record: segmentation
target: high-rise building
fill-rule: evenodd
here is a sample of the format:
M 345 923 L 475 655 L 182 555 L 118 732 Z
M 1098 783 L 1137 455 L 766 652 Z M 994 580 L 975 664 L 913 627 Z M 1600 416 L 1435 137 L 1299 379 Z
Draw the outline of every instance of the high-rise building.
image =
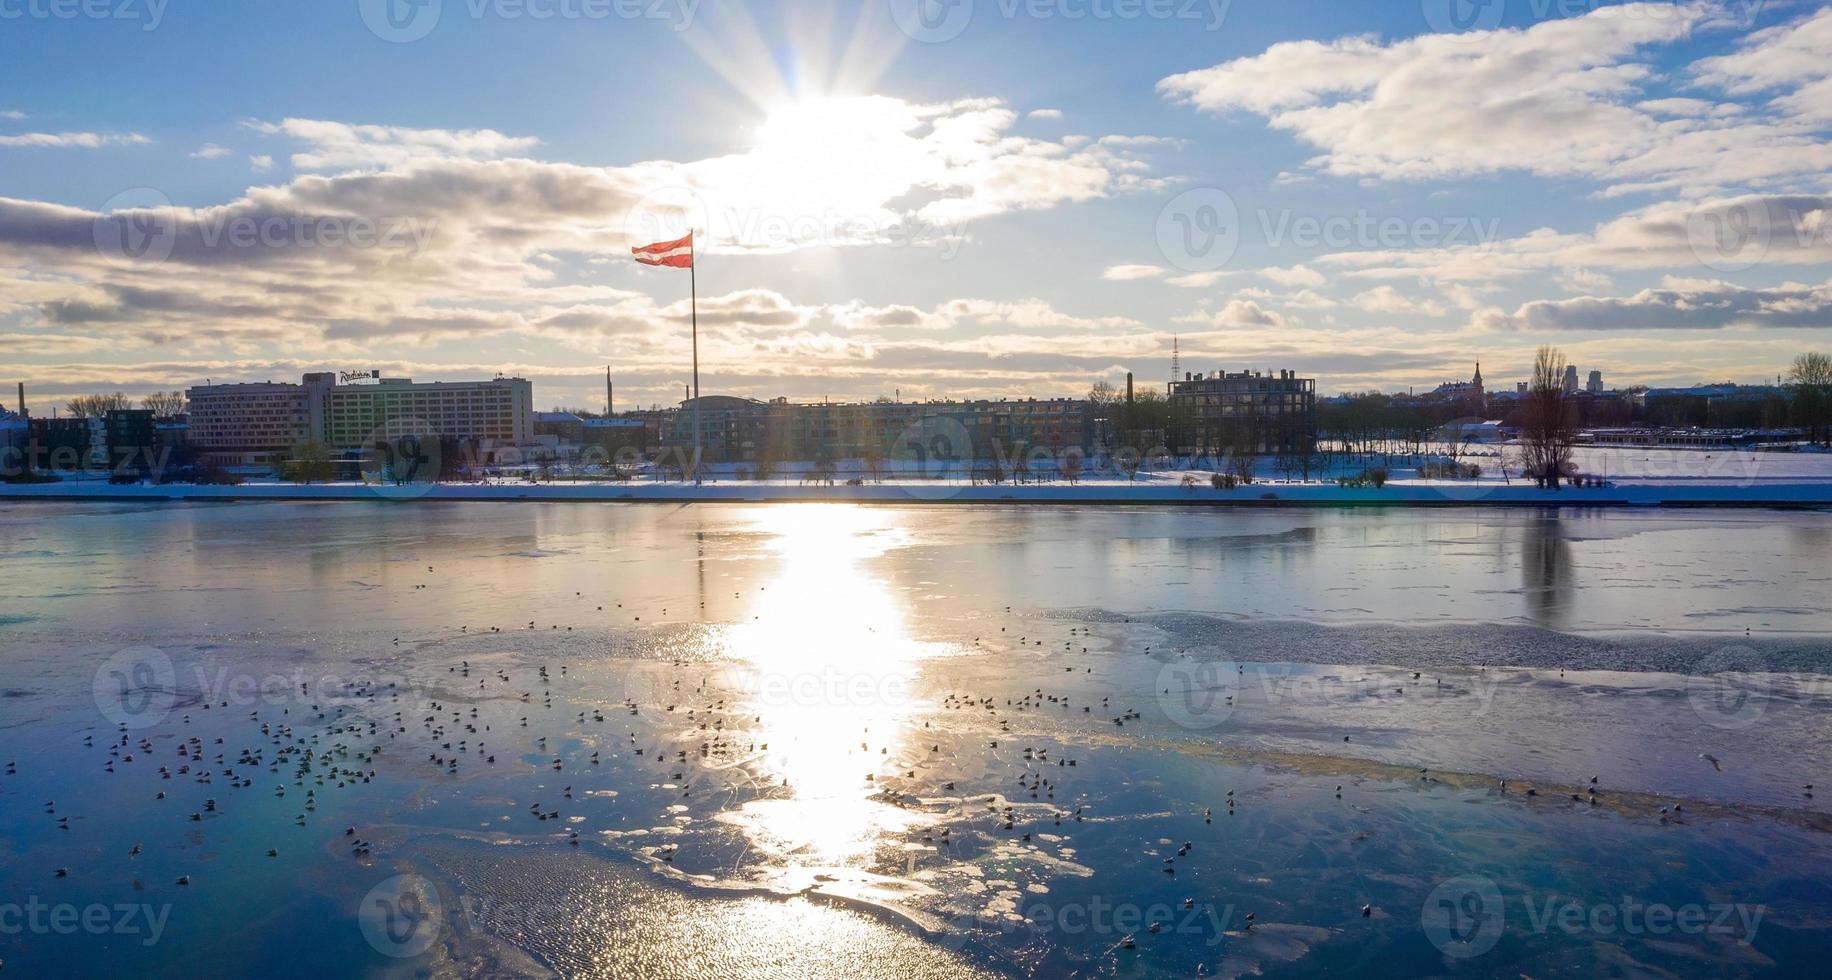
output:
M 262 382 L 196 386 L 187 391 L 190 414 L 190 442 L 212 461 L 225 466 L 260 466 L 275 463 L 293 446 L 316 439 L 321 429 L 321 400 L 314 411 L 314 391 L 304 384 Z
M 1604 388 L 1602 374 L 1601 370 L 1592 370 L 1589 373 L 1586 385 L 1586 392 L 1592 395 L 1600 395 L 1604 392 Z
M 1562 387 L 1566 394 L 1575 394 L 1579 389 L 1578 371 L 1576 365 L 1567 365 L 1564 375 Z
M 498 378 L 490 381 L 414 383 L 410 380 L 375 377 L 374 383 L 340 384 L 336 375 L 322 371 L 305 375 L 299 384 L 269 382 L 196 386 L 189 389 L 191 445 L 212 461 L 227 466 L 260 466 L 278 463 L 292 447 L 308 442 L 323 442 L 335 450 L 359 448 L 372 438 L 430 434 L 479 442 L 484 447 L 514 447 L 532 443 L 534 426 L 532 384 L 523 378 Z

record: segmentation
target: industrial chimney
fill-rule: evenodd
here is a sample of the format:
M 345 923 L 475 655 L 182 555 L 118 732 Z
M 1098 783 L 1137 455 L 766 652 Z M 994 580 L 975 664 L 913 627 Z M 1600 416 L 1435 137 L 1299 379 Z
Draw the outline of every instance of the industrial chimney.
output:
M 22 381 L 18 383 L 18 412 L 22 418 L 26 417 L 25 388 Z

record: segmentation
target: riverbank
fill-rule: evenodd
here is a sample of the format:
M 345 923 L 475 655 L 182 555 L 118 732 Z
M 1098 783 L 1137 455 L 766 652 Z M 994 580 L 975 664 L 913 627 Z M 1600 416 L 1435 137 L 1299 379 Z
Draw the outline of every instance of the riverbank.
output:
M 1773 482 L 1739 483 L 1705 479 L 1552 490 L 1497 481 L 1399 481 L 1380 487 L 1345 487 L 1334 484 L 1267 482 L 1219 490 L 1204 482 L 1184 487 L 1178 478 L 1158 477 L 1148 480 L 1010 485 L 904 481 L 827 486 L 794 482 L 713 482 L 697 486 L 678 482 L 411 484 L 391 487 L 357 483 L 298 484 L 267 482 L 232 486 L 160 485 L 111 485 L 100 481 L 0 486 L 0 500 L 113 501 L 494 501 L 691 503 L 696 502 L 793 502 L 1130 505 L 1262 506 L 1324 506 L 1727 507 L 1832 507 L 1832 482 Z

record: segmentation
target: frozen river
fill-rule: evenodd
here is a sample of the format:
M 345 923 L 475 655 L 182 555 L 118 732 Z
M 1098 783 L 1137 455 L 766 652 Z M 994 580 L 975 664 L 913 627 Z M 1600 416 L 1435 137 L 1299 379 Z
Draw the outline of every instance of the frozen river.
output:
M 0 504 L 0 916 L 0 961 L 22 975 L 472 973 L 584 976 L 1272 976 L 1358 970 L 1413 974 L 1801 975 L 1832 952 L 1832 817 L 1807 786 L 1832 787 L 1832 515 L 1806 511 L 1238 510 L 1010 506 L 377 504 Z

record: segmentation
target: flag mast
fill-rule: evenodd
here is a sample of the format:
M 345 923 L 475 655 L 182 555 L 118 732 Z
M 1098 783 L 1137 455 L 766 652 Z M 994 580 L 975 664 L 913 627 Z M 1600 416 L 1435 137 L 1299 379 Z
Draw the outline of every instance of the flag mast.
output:
M 692 374 L 694 409 L 694 440 L 693 457 L 694 479 L 696 486 L 701 484 L 701 410 L 697 347 L 697 258 L 692 240 L 693 234 L 691 229 L 689 235 L 690 307 L 690 318 L 692 338 Z

